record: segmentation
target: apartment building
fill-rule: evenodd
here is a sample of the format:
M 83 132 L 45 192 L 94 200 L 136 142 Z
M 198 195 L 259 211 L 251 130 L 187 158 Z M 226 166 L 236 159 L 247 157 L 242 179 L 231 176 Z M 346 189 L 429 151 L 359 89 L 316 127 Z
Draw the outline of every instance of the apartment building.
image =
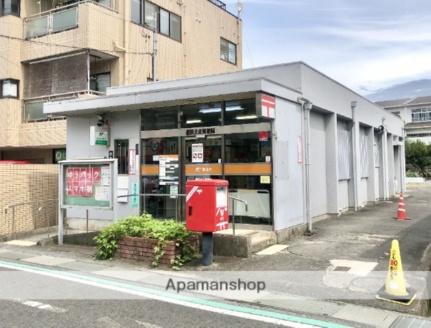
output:
M 414 141 L 419 140 L 427 144 L 431 144 L 431 96 L 426 96 L 422 97 L 416 97 L 404 99 L 400 99 L 377 102 L 377 104 L 394 114 L 402 118 L 406 124 L 405 127 L 406 139 Z
M 240 18 L 227 11 L 225 3 L 216 0 L 103 0 L 0 0 L 0 160 L 24 160 L 37 163 L 52 163 L 65 158 L 66 132 L 66 121 L 63 116 L 43 113 L 44 102 L 67 99 L 97 97 L 104 94 L 107 87 L 147 83 L 156 80 L 166 80 L 237 71 L 242 68 L 242 30 Z

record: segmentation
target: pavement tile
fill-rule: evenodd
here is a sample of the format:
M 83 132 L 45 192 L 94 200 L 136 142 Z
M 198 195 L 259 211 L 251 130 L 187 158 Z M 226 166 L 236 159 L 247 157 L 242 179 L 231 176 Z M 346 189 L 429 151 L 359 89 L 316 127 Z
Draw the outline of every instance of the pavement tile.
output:
M 303 299 L 297 298 L 287 299 L 284 295 L 284 299 L 276 299 L 276 295 L 273 299 L 266 299 L 261 302 L 262 304 L 292 311 L 304 312 L 317 315 L 331 316 L 336 313 L 343 309 L 346 306 L 335 303 L 308 299 Z
M 273 245 L 257 253 L 257 255 L 263 255 L 261 256 L 268 255 L 273 255 L 280 252 L 284 250 L 288 247 L 287 245 L 283 245 L 277 244 L 278 245 Z
M 350 304 L 346 305 L 336 313 L 332 315 L 332 317 L 344 320 L 357 322 L 377 327 L 383 328 L 390 327 L 395 320 L 399 317 L 399 313 L 383 310 L 376 309 L 368 307 L 360 306 Z
M 22 240 L 13 240 L 11 241 L 5 242 L 6 245 L 18 246 L 23 247 L 30 247 L 38 245 L 36 241 Z
M 0 250 L 0 259 L 2 258 L 11 260 L 15 260 L 26 259 L 31 257 L 34 255 L 23 254 L 25 253 L 16 252 L 5 250 Z
M 58 266 L 66 263 L 75 261 L 75 260 L 67 258 L 55 257 L 43 255 L 42 256 L 38 256 L 27 258 L 22 261 L 38 264 L 49 266 Z
M 91 272 L 98 275 L 125 280 L 134 281 L 139 281 L 143 280 L 148 279 L 148 277 L 152 275 L 152 273 L 143 271 L 135 270 L 129 270 L 119 267 L 117 268 L 112 268 Z
M 58 266 L 63 268 L 70 269 L 76 271 L 89 272 L 100 271 L 106 269 L 106 266 L 97 264 L 79 261 L 74 261 L 72 262 L 68 262 L 60 264 Z

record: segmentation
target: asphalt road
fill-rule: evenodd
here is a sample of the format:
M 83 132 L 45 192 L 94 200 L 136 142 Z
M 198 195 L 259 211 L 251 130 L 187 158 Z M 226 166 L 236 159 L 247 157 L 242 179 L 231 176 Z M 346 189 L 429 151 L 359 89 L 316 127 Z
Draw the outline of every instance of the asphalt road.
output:
M 169 300 L 165 301 L 156 298 L 140 296 L 139 291 L 144 290 L 145 286 L 119 283 L 101 279 L 89 274 L 57 271 L 37 266 L 27 266 L 25 270 L 6 268 L 4 262 L 0 265 L 0 327 L 26 327 L 38 328 L 61 327 L 65 328 L 78 327 L 116 328 L 125 327 L 143 327 L 148 328 L 171 327 L 286 327 L 308 328 L 313 326 L 306 324 L 299 324 L 294 320 L 278 319 L 277 315 L 281 312 L 271 312 L 276 315 L 272 319 L 264 315 L 259 314 L 259 308 L 255 314 L 252 308 L 239 304 L 228 303 L 234 308 L 233 315 L 222 306 L 216 309 L 203 309 L 209 304 L 196 298 L 195 303 L 191 301 L 191 306 L 183 306 Z M 8 262 L 11 266 L 23 264 L 12 261 Z M 325 327 L 339 327 L 331 324 Z
M 109 290 L 30 273 L 25 273 L 25 280 L 23 274 L 8 270 L 9 274 L 5 275 L 3 270 L 2 278 L 9 276 L 11 281 L 1 280 L 0 295 L 7 293 L 8 299 L 13 288 L 16 292 L 17 299 L 0 301 L 0 327 L 39 327 L 43 328 L 54 327 L 98 327 L 102 328 L 139 327 L 153 328 L 164 327 L 277 327 L 276 325 L 219 314 L 163 302 L 145 299 L 127 300 L 125 294 Z M 82 295 L 83 298 L 99 298 L 94 300 L 39 300 L 23 299 L 21 292 L 25 294 L 40 293 L 34 289 L 44 289 L 47 297 L 51 296 L 58 297 L 62 294 L 69 296 Z M 21 282 L 19 286 L 14 278 L 14 274 Z M 7 291 L 7 285 L 13 285 Z

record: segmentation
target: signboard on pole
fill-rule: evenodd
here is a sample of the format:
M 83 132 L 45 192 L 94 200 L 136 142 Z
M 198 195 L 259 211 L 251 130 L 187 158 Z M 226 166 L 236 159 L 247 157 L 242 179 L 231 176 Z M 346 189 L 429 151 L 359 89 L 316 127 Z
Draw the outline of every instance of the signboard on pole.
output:
M 276 97 L 261 93 L 257 95 L 257 108 L 256 106 L 258 113 L 262 117 L 273 119 L 275 119 L 276 113 Z
M 93 146 L 99 145 L 102 146 L 109 146 L 109 128 L 106 126 L 91 126 L 90 129 L 90 145 Z
M 74 208 L 72 207 L 85 208 L 112 209 L 114 193 L 113 185 L 114 177 L 114 166 L 115 160 L 84 160 L 80 161 L 64 161 L 60 162 L 61 166 L 60 187 L 61 185 L 61 208 Z
M 201 143 L 197 144 L 192 144 L 192 163 L 203 163 L 204 159 L 204 145 Z

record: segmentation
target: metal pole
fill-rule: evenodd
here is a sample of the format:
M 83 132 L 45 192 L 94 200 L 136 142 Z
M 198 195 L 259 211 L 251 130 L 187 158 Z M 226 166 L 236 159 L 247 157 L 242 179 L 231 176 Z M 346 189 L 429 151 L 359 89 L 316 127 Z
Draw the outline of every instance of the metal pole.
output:
M 236 200 L 234 199 L 232 199 L 232 224 L 233 236 L 235 236 L 235 227 L 236 229 L 235 224 L 235 204 Z
M 58 245 L 63 245 L 64 228 L 63 215 L 64 214 L 63 210 L 59 204 L 58 211 Z
M 12 230 L 13 238 L 16 239 L 16 234 L 15 219 L 15 206 L 13 206 L 12 209 Z
M 203 255 L 202 260 L 202 265 L 207 266 L 209 266 L 213 264 L 213 234 L 214 233 L 211 232 L 207 233 L 203 233 L 202 238 L 202 251 Z
M 89 211 L 90 210 L 86 209 L 86 231 L 88 234 L 89 230 Z
M 156 13 L 154 18 L 155 20 L 155 26 L 153 32 L 153 44 L 152 63 L 152 76 L 153 82 L 156 82 L 157 80 L 157 62 L 158 42 L 158 38 L 157 34 L 158 24 L 158 20 L 157 13 Z

